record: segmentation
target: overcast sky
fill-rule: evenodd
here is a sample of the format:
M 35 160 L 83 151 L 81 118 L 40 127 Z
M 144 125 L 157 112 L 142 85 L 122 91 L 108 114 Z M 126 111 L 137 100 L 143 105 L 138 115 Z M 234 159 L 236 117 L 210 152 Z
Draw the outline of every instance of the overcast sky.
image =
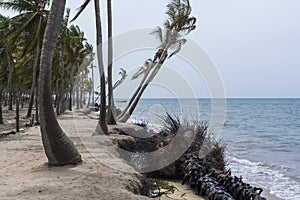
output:
M 193 11 L 192 15 L 197 16 L 197 30 L 191 33 L 189 37 L 201 45 L 207 52 L 216 65 L 222 77 L 226 91 L 226 97 L 300 97 L 300 25 L 300 1 L 298 0 L 222 0 L 191 0 Z M 165 17 L 166 4 L 170 1 L 164 0 L 113 0 L 113 11 L 114 35 L 141 28 L 153 28 L 164 23 Z M 95 40 L 95 25 L 93 5 L 91 3 L 76 22 L 85 33 L 89 41 L 94 44 Z M 155 96 L 160 97 L 164 96 L 164 92 L 154 87 L 145 94 L 145 97 Z M 191 84 L 198 97 L 206 96 L 207 92 L 202 92 L 202 86 L 197 86 L 197 81 L 193 80 Z M 83 1 L 76 0 L 72 1 L 67 1 L 67 6 L 72 9 L 71 16 L 74 16 L 75 10 Z M 106 30 L 105 6 L 105 1 L 102 1 L 102 11 L 104 32 Z M 137 63 L 147 59 L 148 57 L 140 59 L 136 64 L 128 63 L 123 65 L 138 65 Z M 154 52 L 147 52 L 153 56 Z M 193 77 L 193 72 L 190 72 L 190 76 Z M 189 76 L 188 71 L 185 75 Z M 117 70 L 120 66 L 116 66 Z

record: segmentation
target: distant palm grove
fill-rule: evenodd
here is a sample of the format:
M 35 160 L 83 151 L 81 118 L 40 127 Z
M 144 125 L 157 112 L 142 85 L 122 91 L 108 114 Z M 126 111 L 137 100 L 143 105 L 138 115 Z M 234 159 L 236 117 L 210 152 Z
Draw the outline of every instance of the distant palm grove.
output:
M 130 117 L 147 87 L 152 81 L 166 60 L 178 53 L 187 41 L 184 37 L 196 28 L 196 19 L 191 16 L 191 8 L 189 0 L 173 0 L 167 6 L 167 18 L 162 27 L 157 28 L 151 33 L 160 40 L 160 45 L 152 58 L 145 58 L 146 62 L 131 79 L 141 78 L 140 83 L 127 102 L 127 106 L 116 116 L 113 91 L 126 77 L 126 70 L 121 69 L 121 79 L 115 83 L 111 81 L 114 68 L 113 59 L 112 0 L 107 0 L 107 9 L 100 8 L 99 0 L 94 0 L 94 5 L 97 48 L 88 42 L 79 26 L 69 25 L 70 21 L 75 21 L 89 4 L 91 0 L 85 0 L 74 17 L 70 16 L 70 10 L 65 8 L 66 0 L 0 0 L 0 7 L 16 14 L 12 17 L 0 15 L 0 124 L 3 124 L 2 109 L 15 110 L 17 125 L 19 118 L 19 107 L 27 108 L 26 116 L 20 116 L 32 119 L 32 123 L 40 125 L 41 135 L 46 155 L 48 159 L 48 164 L 57 166 L 81 163 L 81 156 L 73 143 L 65 134 L 58 123 L 56 117 L 68 110 L 85 108 L 95 104 L 94 94 L 100 95 L 100 114 L 96 134 L 108 134 L 108 125 L 127 121 Z M 93 64 L 94 58 L 97 62 L 100 80 L 100 90 L 94 93 L 94 82 L 93 78 L 94 68 Z M 103 39 L 102 35 L 103 31 L 107 31 L 108 39 L 108 48 L 104 49 L 102 45 Z M 100 13 L 107 13 L 107 27 L 102 27 Z M 103 64 L 103 50 L 108 52 L 107 65 Z

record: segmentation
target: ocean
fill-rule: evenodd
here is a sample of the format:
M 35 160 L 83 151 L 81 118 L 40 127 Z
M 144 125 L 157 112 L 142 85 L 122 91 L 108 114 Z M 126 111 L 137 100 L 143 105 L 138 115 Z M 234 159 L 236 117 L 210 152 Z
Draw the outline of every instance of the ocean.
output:
M 234 175 L 242 176 L 245 181 L 253 185 L 267 189 L 273 195 L 283 199 L 295 200 L 300 199 L 300 99 L 226 99 L 226 114 L 224 127 L 218 140 L 223 144 L 227 144 L 226 157 L 228 165 Z M 157 127 L 161 124 L 161 120 L 159 116 L 166 111 L 181 118 L 198 119 L 209 122 L 211 117 L 212 104 L 210 99 L 199 99 L 195 100 L 187 99 L 142 99 L 139 103 L 130 120 L 141 120 L 148 121 L 150 125 Z M 126 102 L 117 101 L 116 105 L 121 108 L 125 107 Z M 192 101 L 198 103 L 199 109 L 195 109 L 195 104 L 191 105 Z

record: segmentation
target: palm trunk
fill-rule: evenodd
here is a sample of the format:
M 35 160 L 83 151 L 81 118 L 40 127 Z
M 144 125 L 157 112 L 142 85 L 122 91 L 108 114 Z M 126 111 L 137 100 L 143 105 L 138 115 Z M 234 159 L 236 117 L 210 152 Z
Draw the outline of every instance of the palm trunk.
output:
M 94 68 L 92 63 L 92 106 L 96 105 L 95 104 L 95 98 L 94 93 L 95 95 L 94 86 L 94 72 L 93 68 Z
M 9 56 L 8 55 L 8 59 L 9 73 L 9 109 L 7 110 L 13 110 L 12 106 L 13 104 L 13 93 L 12 89 L 13 91 L 12 82 L 12 64 Z
M 80 105 L 79 107 L 79 86 L 77 86 L 76 89 L 76 109 L 79 109 Z
M 103 62 L 103 58 L 102 41 L 102 27 L 101 22 L 100 9 L 99 0 L 94 0 L 95 7 L 96 25 L 97 54 L 98 63 L 100 76 L 101 92 L 100 112 L 100 115 L 98 123 L 99 126 L 96 127 L 100 126 L 101 130 L 97 129 L 95 134 L 99 134 L 99 130 L 101 133 L 101 131 L 105 133 L 106 135 L 108 132 L 106 114 L 106 93 L 105 78 Z
M 33 76 L 31 88 L 31 92 L 30 95 L 31 93 L 30 99 L 29 106 L 28 108 L 26 117 L 29 118 L 31 117 L 32 111 L 34 100 L 35 90 L 37 79 L 37 69 L 39 54 L 39 42 L 38 42 L 35 54 L 35 57 L 33 67 Z
M 3 124 L 3 120 L 2 109 L 2 89 L 0 89 L 0 124 Z
M 7 107 L 7 103 L 8 105 L 7 100 L 7 91 L 4 91 L 4 107 Z
M 62 114 L 65 110 L 65 100 L 64 96 L 65 92 L 64 73 L 65 69 L 64 60 L 64 44 L 62 44 L 61 60 L 62 69 L 61 70 L 61 82 L 60 97 L 60 111 Z
M 148 70 L 147 71 L 143 78 L 138 87 L 127 104 L 126 106 L 118 117 L 118 121 L 119 120 L 126 114 L 127 114 L 130 107 L 134 101 L 143 85 L 144 85 L 147 78 L 151 70 L 151 68 Z
M 71 84 L 69 94 L 69 111 L 72 111 L 72 107 L 73 101 L 72 103 L 73 98 L 72 100 L 73 88 L 73 84 Z
M 167 52 L 165 49 L 162 55 L 159 60 L 159 61 L 153 68 L 152 73 L 150 73 L 147 77 L 146 81 L 145 82 L 142 86 L 134 99 L 134 101 L 130 104 L 129 108 L 126 113 L 124 113 L 122 117 L 120 117 L 119 121 L 121 122 L 125 122 L 129 119 L 136 107 L 142 96 L 142 95 L 147 87 L 152 81 L 160 69 L 165 60 L 167 53 Z
M 84 102 L 83 98 L 83 94 L 84 96 L 82 86 L 80 86 L 80 92 L 79 101 L 80 109 L 84 108 L 83 107 L 83 100 Z
M 91 91 L 89 91 L 88 96 L 87 108 L 91 107 L 90 106 L 91 96 Z
M 56 46 L 57 41 L 65 7 L 66 0 L 53 0 L 50 12 L 48 19 L 44 37 L 42 50 L 41 57 L 40 72 L 39 81 L 39 90 L 40 96 L 39 100 L 40 110 L 40 124 L 42 139 L 46 155 L 47 155 L 49 165 L 56 165 L 60 166 L 62 165 L 77 164 L 81 162 L 81 156 L 73 143 L 65 134 L 59 125 L 54 112 L 51 102 L 51 75 L 54 50 Z
M 57 77 L 56 84 L 56 99 L 55 103 L 56 113 L 57 116 L 60 115 L 60 108 L 59 110 L 60 106 L 60 101 L 59 86 L 59 80 Z
M 71 81 L 70 85 L 69 98 L 69 111 L 72 111 L 73 101 L 73 96 L 74 82 L 73 67 L 71 69 L 71 78 L 70 83 Z
M 22 93 L 21 98 L 21 108 L 24 108 L 25 97 L 25 93 Z
M 39 85 L 37 83 L 36 85 L 36 90 L 35 94 L 36 92 L 35 105 L 35 113 L 36 123 L 39 124 L 39 90 L 38 89 Z M 52 99 L 51 100 L 52 102 Z
M 107 9 L 108 29 L 108 103 L 107 120 L 108 124 L 112 125 L 116 124 L 115 115 L 115 110 L 113 94 L 112 77 L 113 57 L 113 49 L 112 30 L 112 7 L 111 0 L 107 0 Z
M 76 91 L 75 93 L 76 87 L 75 89 L 73 85 L 72 98 L 74 99 L 72 105 L 73 106 L 77 105 L 76 104 Z
M 16 98 L 16 132 L 19 132 L 20 131 L 19 120 L 20 119 L 19 112 L 19 102 L 20 94 L 19 96 L 20 92 L 18 92 Z
M 127 104 L 126 106 L 118 117 L 118 120 L 120 121 L 128 120 L 131 114 L 130 114 L 129 110 L 132 106 L 136 98 L 137 98 L 140 91 L 144 84 L 145 84 L 148 77 L 151 71 L 153 71 L 155 67 L 154 66 L 157 60 L 157 59 L 161 59 L 157 57 L 158 53 L 159 52 L 157 52 L 154 57 L 151 67 L 148 69 L 143 78 L 138 87 Z M 163 60 L 159 60 L 160 63 L 165 61 Z M 125 117 L 123 116 L 128 115 Z

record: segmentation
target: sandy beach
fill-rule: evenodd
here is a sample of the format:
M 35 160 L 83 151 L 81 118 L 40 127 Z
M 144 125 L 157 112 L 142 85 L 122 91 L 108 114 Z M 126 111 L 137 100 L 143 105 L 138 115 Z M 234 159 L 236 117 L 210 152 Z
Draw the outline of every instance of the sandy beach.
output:
M 149 199 L 148 197 L 136 195 L 131 191 L 137 188 L 140 183 L 138 178 L 140 175 L 136 173 L 127 173 L 116 170 L 104 165 L 97 159 L 85 148 L 77 134 L 77 130 L 80 130 L 82 134 L 89 138 L 94 127 L 88 127 L 96 122 L 85 116 L 80 116 L 80 127 L 76 127 L 72 112 L 67 112 L 66 114 L 59 117 L 59 122 L 67 134 L 72 139 L 82 155 L 83 163 L 77 166 L 72 166 L 49 168 L 46 165 L 47 160 L 43 149 L 39 127 L 32 127 L 23 132 L 8 136 L 0 139 L 0 149 L 1 153 L 0 160 L 0 178 L 1 182 L 0 193 L 0 199 L 101 199 L 105 200 L 112 199 Z M 195 196 L 188 186 L 183 186 L 175 183 L 177 188 L 176 192 L 168 197 L 162 197 L 159 199 L 202 199 L 201 197 Z M 107 155 L 107 149 L 98 149 L 99 156 L 105 159 L 107 159 L 115 165 L 131 168 L 121 159 L 113 154 Z M 84 126 L 85 129 L 79 128 Z

